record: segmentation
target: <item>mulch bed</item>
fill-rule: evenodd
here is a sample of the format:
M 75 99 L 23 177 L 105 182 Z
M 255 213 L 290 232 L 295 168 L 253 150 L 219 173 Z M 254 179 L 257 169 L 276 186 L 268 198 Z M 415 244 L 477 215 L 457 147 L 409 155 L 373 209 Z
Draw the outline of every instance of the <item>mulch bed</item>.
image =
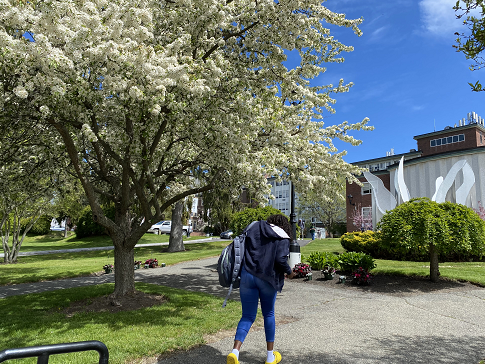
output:
M 445 278 L 440 278 L 440 281 L 436 283 L 431 282 L 429 277 L 413 277 L 393 275 L 388 275 L 380 274 L 373 277 L 371 283 L 367 285 L 359 285 L 352 283 L 351 276 L 346 276 L 346 283 L 339 283 L 339 277 L 341 273 L 337 272 L 332 280 L 325 280 L 319 271 L 313 271 L 313 280 L 308 280 L 301 278 L 297 278 L 292 280 L 306 284 L 318 285 L 334 289 L 350 289 L 395 296 L 405 296 L 436 292 L 437 293 L 452 291 L 467 291 L 485 288 L 466 282 L 462 282 Z

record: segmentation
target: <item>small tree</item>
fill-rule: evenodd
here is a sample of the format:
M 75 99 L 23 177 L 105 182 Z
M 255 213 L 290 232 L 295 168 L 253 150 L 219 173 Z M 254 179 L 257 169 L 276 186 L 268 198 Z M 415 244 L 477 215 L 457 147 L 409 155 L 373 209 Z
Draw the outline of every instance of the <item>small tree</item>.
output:
M 430 280 L 437 283 L 439 277 L 439 253 L 458 252 L 462 251 L 482 255 L 485 247 L 485 224 L 473 210 L 465 206 L 448 202 L 440 204 L 425 198 L 411 200 L 398 206 L 385 214 L 376 227 L 381 230 L 381 237 L 383 244 L 392 245 L 397 245 L 405 249 L 427 249 L 430 257 Z
M 344 195 L 339 191 L 335 191 L 335 193 L 332 197 L 319 193 L 314 190 L 310 190 L 310 191 L 300 195 L 299 206 L 299 215 L 308 218 L 314 217 L 318 219 L 329 233 L 331 238 L 333 238 L 333 234 L 338 228 L 338 223 L 345 221 L 346 216 L 345 201 Z
M 360 203 L 358 206 L 353 212 L 351 216 L 352 222 L 354 226 L 363 231 L 372 230 L 373 226 L 372 215 L 364 215 L 361 208 Z

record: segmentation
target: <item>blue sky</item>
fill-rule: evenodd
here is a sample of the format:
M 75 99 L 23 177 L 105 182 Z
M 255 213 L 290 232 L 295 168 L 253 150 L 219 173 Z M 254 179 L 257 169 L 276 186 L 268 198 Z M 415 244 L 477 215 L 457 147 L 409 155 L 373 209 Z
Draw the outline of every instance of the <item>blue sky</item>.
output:
M 345 44 L 354 46 L 355 50 L 344 55 L 346 62 L 339 64 L 329 64 L 325 73 L 315 80 L 312 84 L 337 84 L 340 78 L 355 83 L 349 93 L 336 95 L 335 113 L 327 116 L 324 120 L 327 126 L 345 121 L 352 123 L 361 121 L 365 116 L 370 118 L 369 124 L 375 127 L 374 131 L 352 133 L 364 143 L 356 147 L 340 142 L 335 143 L 340 150 L 346 149 L 348 153 L 344 160 L 351 163 L 358 161 L 386 156 L 386 152 L 393 148 L 396 155 L 417 147 L 413 136 L 444 129 L 445 126 L 452 126 L 473 111 L 485 119 L 485 92 L 480 93 L 472 92 L 467 82 L 485 81 L 485 70 L 471 72 L 468 67 L 470 63 L 462 53 L 457 53 L 453 47 L 456 31 L 465 30 L 452 9 L 456 0 L 394 0 L 389 2 L 380 0 L 329 0 L 325 4 L 330 10 L 346 14 L 348 18 L 365 18 L 361 28 L 364 34 L 359 38 L 348 28 L 331 29 L 336 38 Z

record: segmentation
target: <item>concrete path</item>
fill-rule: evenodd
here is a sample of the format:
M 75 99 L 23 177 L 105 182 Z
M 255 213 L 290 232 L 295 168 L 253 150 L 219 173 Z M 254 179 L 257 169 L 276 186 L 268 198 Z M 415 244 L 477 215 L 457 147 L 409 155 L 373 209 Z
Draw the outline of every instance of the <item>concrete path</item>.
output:
M 409 364 L 432 364 L 439 363 L 478 364 L 480 359 L 485 359 L 485 289 L 471 286 L 467 289 L 445 289 L 432 292 L 399 296 L 348 288 L 329 288 L 299 281 L 287 281 L 282 293 L 278 295 L 276 305 L 277 321 L 283 319 L 283 323 L 277 326 L 275 348 L 283 354 L 282 364 L 326 363 L 335 364 Z M 136 270 L 135 280 L 209 293 L 221 297 L 221 303 L 228 290 L 217 285 L 216 258 L 210 258 L 157 269 L 146 269 Z M 233 336 L 232 331 L 224 338 L 203 346 L 159 360 L 157 364 L 224 364 L 226 355 L 232 350 Z M 113 274 L 96 277 L 77 278 L 31 284 L 23 284 L 0 287 L 0 298 L 12 295 L 101 283 L 112 281 Z M 242 348 L 240 359 L 241 364 L 264 364 L 265 346 L 264 330 L 250 332 Z M 232 294 L 232 299 L 238 299 L 238 290 Z

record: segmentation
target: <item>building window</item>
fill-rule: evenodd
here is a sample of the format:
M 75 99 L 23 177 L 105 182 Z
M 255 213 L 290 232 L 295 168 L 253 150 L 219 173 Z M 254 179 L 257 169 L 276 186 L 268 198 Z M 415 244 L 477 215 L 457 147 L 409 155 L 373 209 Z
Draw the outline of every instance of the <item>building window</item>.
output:
M 362 217 L 365 219 L 371 219 L 372 217 L 372 207 L 362 207 Z
M 362 187 L 361 188 L 361 193 L 362 195 L 366 195 L 371 194 L 371 188 L 370 183 L 366 182 L 364 182 Z
M 430 146 L 433 147 L 460 142 L 465 140 L 465 138 L 464 134 L 460 134 L 458 135 L 446 137 L 430 140 Z

